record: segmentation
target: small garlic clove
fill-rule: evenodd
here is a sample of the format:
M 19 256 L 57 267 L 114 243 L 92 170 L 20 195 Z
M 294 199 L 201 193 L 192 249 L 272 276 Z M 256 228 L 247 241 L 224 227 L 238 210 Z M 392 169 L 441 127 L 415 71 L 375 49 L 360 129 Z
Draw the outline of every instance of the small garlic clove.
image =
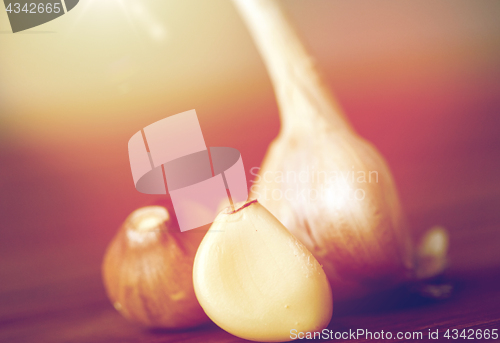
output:
M 233 335 L 246 339 L 266 342 L 285 341 L 290 340 L 290 330 L 295 329 L 302 332 L 322 330 L 329 323 L 332 313 L 332 299 L 330 286 L 322 267 L 308 250 L 268 211 L 255 200 L 242 205 L 236 204 L 237 211 L 233 211 L 229 208 L 219 214 L 201 243 L 195 258 L 193 277 L 196 295 L 207 315 L 219 326 Z
M 162 206 L 147 206 L 134 211 L 127 219 L 107 249 L 103 264 L 103 278 L 107 293 L 116 310 L 129 320 L 149 327 L 180 328 L 197 326 L 209 320 L 200 306 L 194 293 L 192 278 L 192 268 L 196 250 L 205 232 L 192 230 L 188 232 L 181 233 L 175 219 L 170 217 L 168 210 Z
M 427 279 L 441 274 L 445 269 L 447 265 L 447 259 L 449 240 L 448 233 L 445 228 L 438 226 L 434 226 L 425 233 L 417 249 L 416 264 L 415 274 L 417 279 Z

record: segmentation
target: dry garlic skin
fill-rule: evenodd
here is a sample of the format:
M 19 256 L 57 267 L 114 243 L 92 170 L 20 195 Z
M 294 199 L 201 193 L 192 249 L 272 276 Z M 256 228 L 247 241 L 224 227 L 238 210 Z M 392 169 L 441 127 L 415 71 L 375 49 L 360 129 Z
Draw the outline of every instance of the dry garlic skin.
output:
M 184 328 L 197 326 L 209 320 L 196 299 L 192 282 L 192 269 L 195 254 L 205 232 L 192 230 L 187 232 L 180 232 L 176 221 L 163 206 L 147 206 L 134 211 L 126 220 L 108 247 L 103 263 L 103 280 L 108 296 L 116 309 L 129 320 L 149 327 L 168 328 Z
M 309 251 L 268 211 L 256 201 L 252 201 L 234 212 L 227 210 L 220 213 L 200 245 L 195 258 L 193 273 L 195 292 L 200 304 L 211 319 L 222 328 L 232 334 L 250 340 L 271 342 L 290 340 L 290 331 L 294 329 L 304 332 L 321 330 L 329 323 L 332 313 L 332 299 L 330 286 L 322 268 Z

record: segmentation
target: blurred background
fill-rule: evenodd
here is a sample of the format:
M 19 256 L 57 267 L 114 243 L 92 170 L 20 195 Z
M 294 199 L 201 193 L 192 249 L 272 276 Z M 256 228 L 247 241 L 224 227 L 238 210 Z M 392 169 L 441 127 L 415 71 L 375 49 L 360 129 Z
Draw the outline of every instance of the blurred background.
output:
M 51 329 L 50 318 L 66 317 L 65 327 L 56 327 L 60 337 L 74 337 L 77 327 L 82 335 L 88 332 L 79 323 L 110 322 L 115 314 L 105 298 L 100 278 L 100 265 L 106 247 L 123 220 L 135 208 L 152 203 L 159 197 L 141 194 L 135 190 L 128 160 L 127 141 L 136 131 L 160 119 L 195 108 L 208 146 L 228 146 L 240 149 L 249 181 L 251 168 L 259 165 L 269 144 L 279 131 L 278 111 L 269 77 L 248 33 L 230 1 L 82 0 L 74 10 L 50 23 L 13 35 L 4 9 L 0 10 L 0 278 L 0 325 L 4 324 L 6 338 L 22 332 L 32 336 Z M 354 127 L 380 150 L 391 166 L 414 237 L 436 223 L 451 231 L 451 271 L 463 272 L 494 269 L 500 266 L 500 179 L 500 1 L 490 0 L 438 0 L 400 1 L 370 0 L 328 1 L 287 0 L 284 5 Z M 29 320 L 42 314 L 46 319 Z M 26 320 L 32 329 L 26 331 Z

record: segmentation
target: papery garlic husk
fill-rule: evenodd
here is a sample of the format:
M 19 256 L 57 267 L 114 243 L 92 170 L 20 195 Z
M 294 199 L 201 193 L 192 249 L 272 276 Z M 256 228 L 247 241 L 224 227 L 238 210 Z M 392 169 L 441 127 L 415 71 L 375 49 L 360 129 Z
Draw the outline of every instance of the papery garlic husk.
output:
M 149 327 L 166 328 L 182 328 L 193 327 L 209 321 L 195 296 L 192 280 L 192 270 L 195 253 L 206 231 L 196 230 L 180 232 L 177 221 L 170 217 L 169 211 L 164 206 L 147 206 L 134 211 L 126 220 L 108 247 L 103 264 L 103 279 L 108 296 L 116 309 L 129 320 Z
M 280 109 L 282 128 L 279 135 L 270 146 L 251 193 L 267 208 L 308 248 L 322 265 L 329 278 L 336 299 L 359 297 L 367 293 L 392 286 L 412 277 L 414 265 L 411 239 L 406 227 L 393 179 L 385 161 L 373 146 L 355 133 L 316 70 L 313 62 L 275 0 L 234 0 L 247 24 L 271 77 Z
M 413 263 L 412 245 L 404 221 L 392 178 L 383 160 L 372 146 L 352 135 L 342 135 L 326 129 L 304 137 L 299 135 L 275 140 L 260 171 L 258 181 L 252 188 L 252 193 L 309 249 L 322 265 L 329 278 L 336 299 L 354 298 L 379 289 L 387 288 L 409 279 L 412 275 Z M 356 182 L 359 175 L 365 174 L 367 181 L 371 172 L 372 182 Z M 293 174 L 307 176 L 294 183 Z M 317 180 L 326 174 L 327 180 Z M 273 178 L 279 182 L 265 182 Z M 355 172 L 354 183 L 351 176 Z
M 201 305 L 209 317 L 220 327 L 232 334 L 245 339 L 264 342 L 291 341 L 291 329 L 299 332 L 320 331 L 328 325 L 332 314 L 332 302 L 331 289 L 323 269 L 309 251 L 268 211 L 256 201 L 250 201 L 244 205 L 236 204 L 234 212 L 231 207 L 218 215 L 199 247 L 195 260 L 193 277 L 196 294 Z

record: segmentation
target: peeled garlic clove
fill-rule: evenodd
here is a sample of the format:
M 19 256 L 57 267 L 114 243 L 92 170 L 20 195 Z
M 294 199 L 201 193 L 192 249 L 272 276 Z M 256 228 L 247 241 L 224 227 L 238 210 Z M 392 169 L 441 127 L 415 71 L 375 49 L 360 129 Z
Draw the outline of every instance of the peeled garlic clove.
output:
M 192 280 L 192 268 L 196 250 L 205 232 L 193 230 L 181 233 L 175 220 L 169 216 L 167 209 L 161 206 L 150 206 L 136 210 L 128 217 L 107 249 L 103 265 L 103 278 L 107 293 L 115 308 L 125 317 L 131 321 L 151 327 L 180 328 L 197 326 L 209 320 L 197 300 L 194 292 Z
M 220 213 L 201 243 L 195 258 L 193 277 L 196 295 L 201 305 L 209 317 L 219 326 L 233 335 L 246 339 L 266 342 L 285 341 L 290 340 L 291 330 L 299 332 L 318 331 L 324 328 L 329 323 L 332 313 L 332 299 L 330 286 L 322 267 L 307 249 L 268 211 L 255 200 L 242 205 L 236 205 L 237 210 L 233 211 L 229 208 Z

